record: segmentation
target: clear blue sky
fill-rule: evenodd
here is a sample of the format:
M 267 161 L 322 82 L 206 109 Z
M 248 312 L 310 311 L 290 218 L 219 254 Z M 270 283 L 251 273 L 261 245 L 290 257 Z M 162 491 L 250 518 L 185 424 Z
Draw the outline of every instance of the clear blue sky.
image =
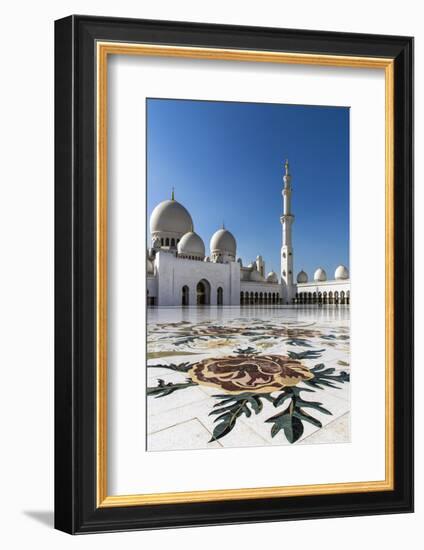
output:
M 149 215 L 157 203 L 171 197 L 171 188 L 175 186 L 175 198 L 191 212 L 195 231 L 203 238 L 208 254 L 210 237 L 223 223 L 237 239 L 237 256 L 242 257 L 244 266 L 261 253 L 266 263 L 266 269 L 280 272 L 281 226 L 282 198 L 281 194 L 284 159 L 288 158 L 292 175 L 292 209 L 296 219 L 293 225 L 294 273 L 304 269 L 311 276 L 318 265 L 327 270 L 328 277 L 332 278 L 334 270 L 340 263 L 349 266 L 349 108 L 204 101 L 147 99 L 147 198 Z

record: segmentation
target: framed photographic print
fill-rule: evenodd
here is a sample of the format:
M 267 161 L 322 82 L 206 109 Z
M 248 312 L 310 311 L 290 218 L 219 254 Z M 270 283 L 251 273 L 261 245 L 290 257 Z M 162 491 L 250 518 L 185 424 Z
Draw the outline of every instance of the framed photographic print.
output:
M 413 252 L 412 217 L 413 161 L 412 108 L 413 39 L 402 37 L 75 16 L 55 21 L 55 210 L 56 214 L 55 527 L 72 534 L 110 531 L 405 512 L 413 511 Z

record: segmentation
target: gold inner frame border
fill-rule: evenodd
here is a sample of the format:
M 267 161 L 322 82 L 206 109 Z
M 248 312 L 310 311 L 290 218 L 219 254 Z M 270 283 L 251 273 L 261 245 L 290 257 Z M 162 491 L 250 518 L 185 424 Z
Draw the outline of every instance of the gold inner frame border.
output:
M 96 155 L 97 221 L 96 225 L 97 237 L 96 269 L 97 275 L 96 317 L 97 323 L 96 348 L 96 376 L 97 384 L 96 435 L 97 507 L 113 507 L 221 501 L 248 499 L 373 492 L 394 490 L 394 192 L 394 60 L 390 58 L 381 58 L 346 56 L 195 47 L 155 45 L 149 44 L 97 41 L 96 46 L 97 76 L 96 98 L 97 102 L 97 146 Z M 283 486 L 225 489 L 179 492 L 120 495 L 109 496 L 107 487 L 107 265 L 107 66 L 109 55 L 128 55 L 222 60 L 341 67 L 384 69 L 385 73 L 385 476 L 385 480 L 307 485 Z

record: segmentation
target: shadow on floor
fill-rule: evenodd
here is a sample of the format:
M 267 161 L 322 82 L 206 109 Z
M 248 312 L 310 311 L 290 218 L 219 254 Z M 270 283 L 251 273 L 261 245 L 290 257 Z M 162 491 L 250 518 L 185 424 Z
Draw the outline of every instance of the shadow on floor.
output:
M 30 518 L 31 518 L 46 526 L 50 528 L 54 527 L 54 511 L 24 510 L 23 514 Z

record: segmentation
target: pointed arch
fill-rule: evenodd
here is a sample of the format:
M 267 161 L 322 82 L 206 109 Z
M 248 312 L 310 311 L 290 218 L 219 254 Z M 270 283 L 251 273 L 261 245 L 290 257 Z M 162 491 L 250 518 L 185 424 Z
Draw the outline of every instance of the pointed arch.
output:
M 189 304 L 189 287 L 186 285 L 185 284 L 182 288 L 182 292 L 181 297 L 182 295 L 181 302 L 182 306 L 188 306 Z
M 223 304 L 223 289 L 222 287 L 218 287 L 217 290 L 217 304 L 218 306 L 222 306 Z
M 196 301 L 197 305 L 209 305 L 210 303 L 210 284 L 206 279 L 202 279 L 197 283 L 196 288 Z

